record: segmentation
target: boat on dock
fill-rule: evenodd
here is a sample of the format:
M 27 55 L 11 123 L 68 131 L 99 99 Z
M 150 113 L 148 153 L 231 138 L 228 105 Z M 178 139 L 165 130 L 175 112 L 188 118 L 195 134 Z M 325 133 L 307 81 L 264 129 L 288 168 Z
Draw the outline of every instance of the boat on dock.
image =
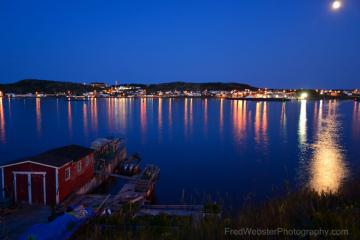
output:
M 156 181 L 158 181 L 160 178 L 160 169 L 158 166 L 150 165 L 148 164 L 140 175 L 138 180 L 137 181 L 138 184 L 145 185 L 149 185 Z
M 134 175 L 132 180 L 129 181 L 129 183 L 125 184 L 119 192 L 114 198 L 114 200 L 118 200 L 123 203 L 130 202 L 138 202 L 142 201 L 142 205 L 145 199 L 148 199 L 151 195 L 154 189 L 155 182 L 160 180 L 160 168 L 157 166 L 148 164 L 145 168 L 140 175 Z
M 120 173 L 118 174 L 125 175 L 129 175 L 131 176 L 140 172 L 140 167 L 141 159 L 138 153 L 134 153 L 128 158 L 124 159 L 124 160 L 120 165 L 117 172 L 115 169 L 115 173 Z

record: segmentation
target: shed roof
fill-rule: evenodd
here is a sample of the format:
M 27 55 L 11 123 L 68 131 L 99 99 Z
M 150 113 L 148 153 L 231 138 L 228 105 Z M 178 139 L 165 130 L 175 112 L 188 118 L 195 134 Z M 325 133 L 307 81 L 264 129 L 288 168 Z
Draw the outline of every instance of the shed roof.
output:
M 15 160 L 4 165 L 0 166 L 1 167 L 7 167 L 5 166 L 20 164 L 26 162 L 32 162 L 52 167 L 58 168 L 63 166 L 69 163 L 78 161 L 88 155 L 94 151 L 93 149 L 80 146 L 76 145 L 69 145 L 66 146 L 50 150 L 35 156 L 27 157 Z

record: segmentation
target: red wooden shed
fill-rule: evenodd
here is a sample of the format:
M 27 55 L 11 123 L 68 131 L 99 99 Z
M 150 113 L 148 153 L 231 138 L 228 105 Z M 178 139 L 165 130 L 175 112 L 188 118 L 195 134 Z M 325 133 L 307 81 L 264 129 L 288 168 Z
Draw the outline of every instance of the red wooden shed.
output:
M 0 167 L 2 171 L 2 179 L 3 197 L 9 197 L 9 194 L 17 202 L 33 204 L 51 204 L 51 201 L 56 201 L 57 205 L 76 189 L 81 187 L 93 177 L 93 149 L 75 145 L 67 146 L 51 150 L 35 156 L 18 159 Z

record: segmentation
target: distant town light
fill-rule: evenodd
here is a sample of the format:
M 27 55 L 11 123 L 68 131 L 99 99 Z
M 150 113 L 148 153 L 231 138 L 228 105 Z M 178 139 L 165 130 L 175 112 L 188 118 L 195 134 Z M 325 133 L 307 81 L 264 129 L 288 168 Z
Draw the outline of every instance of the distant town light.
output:
M 300 96 L 304 99 L 307 98 L 307 93 L 304 93 Z

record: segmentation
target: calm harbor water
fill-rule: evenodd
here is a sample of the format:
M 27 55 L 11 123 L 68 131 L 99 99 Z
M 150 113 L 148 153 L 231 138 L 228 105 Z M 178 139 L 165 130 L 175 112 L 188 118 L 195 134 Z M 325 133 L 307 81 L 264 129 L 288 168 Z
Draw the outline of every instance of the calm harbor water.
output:
M 284 189 L 286 179 L 295 188 L 308 186 L 320 191 L 336 190 L 341 182 L 360 170 L 360 152 L 359 148 L 360 132 L 360 102 L 337 100 L 278 102 L 249 102 L 236 100 L 192 98 L 188 99 L 95 99 L 82 102 L 67 102 L 61 99 L 14 99 L 0 98 L 0 165 L 18 158 L 34 155 L 50 149 L 70 144 L 76 144 L 90 147 L 91 142 L 97 138 L 109 136 L 126 137 L 127 153 L 138 152 L 143 160 L 142 166 L 153 163 L 161 168 L 161 179 L 155 187 L 155 199 L 158 204 L 180 204 L 183 195 L 187 203 L 198 203 L 203 199 L 204 193 L 216 199 L 218 192 L 223 198 L 242 199 L 250 192 L 255 192 L 260 200 L 273 193 L 271 189 L 277 186 Z M 111 180 L 108 193 L 117 193 L 121 187 L 124 180 Z

